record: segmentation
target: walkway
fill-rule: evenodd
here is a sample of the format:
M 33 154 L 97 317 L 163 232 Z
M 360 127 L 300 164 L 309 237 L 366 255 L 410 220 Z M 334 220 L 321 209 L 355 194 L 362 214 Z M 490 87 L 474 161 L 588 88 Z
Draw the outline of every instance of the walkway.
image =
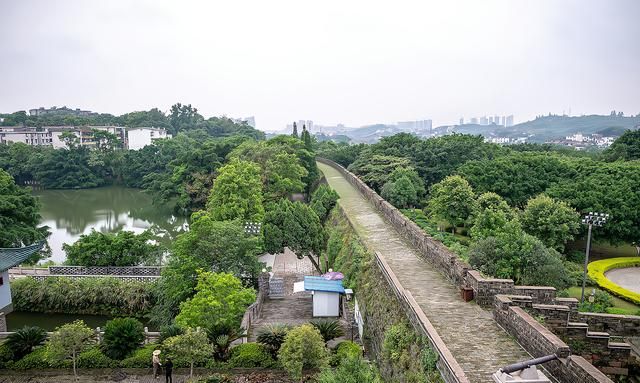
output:
M 625 268 L 619 268 L 608 271 L 605 273 L 605 277 L 614 283 L 628 290 L 638 293 L 640 293 L 640 267 L 629 267 Z
M 355 188 L 335 169 L 318 162 L 318 167 L 324 174 L 329 184 L 340 196 L 339 202 L 353 223 L 361 239 L 378 252 L 386 260 L 405 289 L 410 291 L 458 362 L 471 382 L 490 382 L 492 373 L 506 365 L 531 358 L 493 319 L 491 313 L 474 303 L 465 303 L 454 286 L 426 262 L 418 257 L 414 248 L 403 240 L 401 236 Z

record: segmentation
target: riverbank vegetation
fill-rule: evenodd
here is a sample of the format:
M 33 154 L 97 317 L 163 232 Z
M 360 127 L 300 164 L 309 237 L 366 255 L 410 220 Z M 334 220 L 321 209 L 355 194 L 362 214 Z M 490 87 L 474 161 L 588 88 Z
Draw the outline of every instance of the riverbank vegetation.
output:
M 561 289 L 576 285 L 580 278 L 581 257 L 574 254 L 575 241 L 582 240 L 586 230 L 580 223 L 580 213 L 595 211 L 611 214 L 611 218 L 603 228 L 596 228 L 595 241 L 616 244 L 637 242 L 640 229 L 640 189 L 634 186 L 640 184 L 639 140 L 637 132 L 628 131 L 608 149 L 601 153 L 583 153 L 553 146 L 532 144 L 501 146 L 484 142 L 483 137 L 457 134 L 424 140 L 407 133 L 383 138 L 378 144 L 349 146 L 330 143 L 320 143 L 319 155 L 336 161 L 350 170 L 407 215 L 432 236 L 440 240 L 456 254 L 487 275 L 502 278 L 513 278 L 517 283 L 553 285 Z

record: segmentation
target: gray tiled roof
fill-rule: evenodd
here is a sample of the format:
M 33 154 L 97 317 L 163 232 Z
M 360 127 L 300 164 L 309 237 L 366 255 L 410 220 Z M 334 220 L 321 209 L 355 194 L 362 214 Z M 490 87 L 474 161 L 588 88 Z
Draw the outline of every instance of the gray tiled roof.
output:
M 34 244 L 27 246 L 19 248 L 0 248 L 0 273 L 23 262 L 36 252 L 40 251 L 43 247 L 45 243 L 43 240 Z

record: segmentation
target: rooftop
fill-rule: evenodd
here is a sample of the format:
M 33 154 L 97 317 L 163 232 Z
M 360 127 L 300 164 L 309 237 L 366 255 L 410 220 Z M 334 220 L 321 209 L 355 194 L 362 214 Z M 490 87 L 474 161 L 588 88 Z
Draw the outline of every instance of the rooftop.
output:
M 344 288 L 341 280 L 328 280 L 323 277 L 311 276 L 304 276 L 304 287 L 306 291 L 319 291 L 339 293 L 346 293 Z
M 31 245 L 19 248 L 0 248 L 0 272 L 3 272 L 23 262 L 35 253 L 41 250 L 45 243 L 46 242 L 42 241 Z

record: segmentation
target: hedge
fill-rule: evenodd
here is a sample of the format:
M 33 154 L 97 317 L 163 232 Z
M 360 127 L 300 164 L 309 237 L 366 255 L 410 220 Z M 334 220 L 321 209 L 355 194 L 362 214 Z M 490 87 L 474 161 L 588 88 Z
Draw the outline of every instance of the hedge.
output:
M 599 286 L 615 295 L 632 302 L 636 304 L 640 304 L 640 294 L 626 289 L 618 285 L 606 278 L 605 273 L 610 270 L 617 268 L 633 267 L 640 266 L 640 257 L 620 257 L 616 258 L 611 258 L 592 262 L 588 264 L 588 276 L 595 281 Z
M 12 280 L 11 288 L 14 310 L 19 311 L 51 313 L 80 314 L 115 316 L 126 316 L 142 318 L 147 315 L 154 303 L 154 299 L 152 291 L 154 284 L 136 281 L 125 281 L 110 277 L 85 278 L 51 277 L 40 280 L 28 277 Z

